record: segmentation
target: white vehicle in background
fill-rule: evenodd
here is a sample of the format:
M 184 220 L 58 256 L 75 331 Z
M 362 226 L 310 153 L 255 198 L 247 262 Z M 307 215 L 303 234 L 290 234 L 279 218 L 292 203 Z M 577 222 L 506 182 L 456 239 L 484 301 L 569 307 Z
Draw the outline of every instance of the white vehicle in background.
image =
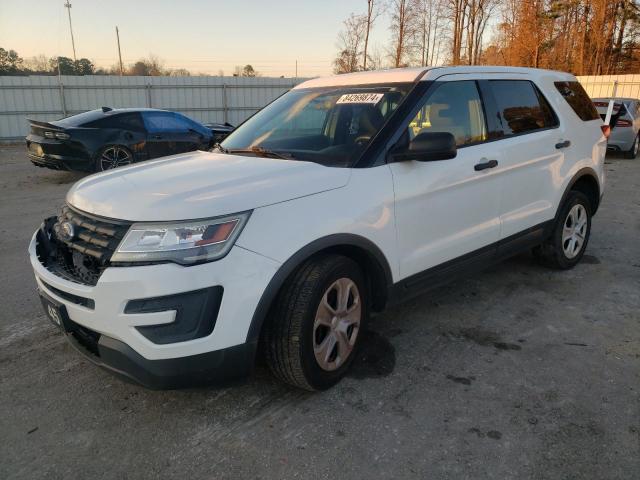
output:
M 606 116 L 610 102 L 613 102 L 609 124 L 611 128 L 611 132 L 608 139 L 608 148 L 613 151 L 623 153 L 625 157 L 631 159 L 636 158 L 640 150 L 640 100 L 631 98 L 594 98 L 593 102 L 603 121 L 606 121 Z
M 563 269 L 574 267 L 583 255 L 604 188 L 603 160 L 607 146 L 599 114 L 574 76 L 561 72 L 505 67 L 441 67 L 358 73 L 306 81 L 273 102 L 235 130 L 216 151 L 182 154 L 87 177 L 71 187 L 62 212 L 45 220 L 28 249 L 45 310 L 72 343 L 94 362 L 151 388 L 172 388 L 246 375 L 251 371 L 259 343 L 275 376 L 295 386 L 312 390 L 329 388 L 347 374 L 371 312 L 530 248 L 547 265 Z

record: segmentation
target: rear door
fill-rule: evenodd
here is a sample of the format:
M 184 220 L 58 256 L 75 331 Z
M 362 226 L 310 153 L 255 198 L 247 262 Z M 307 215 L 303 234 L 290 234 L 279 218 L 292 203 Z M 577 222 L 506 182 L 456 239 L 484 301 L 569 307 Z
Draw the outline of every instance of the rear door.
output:
M 489 140 L 490 136 L 477 83 L 465 75 L 441 76 L 429 90 L 406 122 L 398 142 L 407 141 L 422 132 L 448 132 L 454 135 L 458 149 L 456 157 L 448 160 L 423 162 L 415 161 L 394 162 L 389 165 L 393 176 L 400 275 L 403 279 L 475 251 L 474 259 L 482 257 L 492 258 L 500 233 L 499 207 L 500 193 L 500 182 L 495 170 L 502 160 L 501 152 Z
M 146 147 L 150 158 L 155 158 L 190 151 L 197 150 L 201 144 L 202 139 L 202 135 L 191 128 L 190 123 L 180 115 L 173 112 L 153 111 L 144 111 L 143 117 L 147 133 L 147 143 Z
M 555 113 L 539 88 L 531 81 L 521 76 L 502 78 L 489 75 L 480 84 L 485 97 L 490 99 L 487 103 L 487 116 L 495 122 L 494 128 L 500 132 L 500 139 L 495 142 L 494 147 L 502 152 L 503 160 L 500 166 L 496 169 L 502 180 L 502 193 L 500 205 L 501 238 L 505 239 L 535 227 L 554 217 L 555 213 L 554 199 L 558 173 L 565 159 L 565 155 L 570 154 L 574 147 L 571 142 L 577 140 L 564 130 Z

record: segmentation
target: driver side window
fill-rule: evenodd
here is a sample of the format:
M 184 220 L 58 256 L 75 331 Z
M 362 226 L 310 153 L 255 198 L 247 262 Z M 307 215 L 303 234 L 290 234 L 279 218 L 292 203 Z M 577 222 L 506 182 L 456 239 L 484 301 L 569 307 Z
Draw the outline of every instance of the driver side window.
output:
M 485 141 L 487 137 L 487 129 L 480 96 L 475 81 L 453 81 L 443 83 L 429 97 L 408 126 L 409 139 L 413 139 L 417 135 L 424 132 L 448 132 L 454 136 L 458 147 Z

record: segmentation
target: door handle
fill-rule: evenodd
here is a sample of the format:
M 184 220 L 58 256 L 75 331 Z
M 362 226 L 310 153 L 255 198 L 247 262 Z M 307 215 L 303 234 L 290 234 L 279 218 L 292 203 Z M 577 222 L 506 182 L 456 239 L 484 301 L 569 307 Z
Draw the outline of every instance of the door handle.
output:
M 476 164 L 474 167 L 475 172 L 476 171 L 480 171 L 496 167 L 498 165 L 498 161 L 494 159 L 495 160 L 491 160 Z
M 568 140 L 564 140 L 566 141 L 560 142 L 555 144 L 555 148 L 557 149 L 561 149 L 569 147 L 571 144 L 572 143 Z

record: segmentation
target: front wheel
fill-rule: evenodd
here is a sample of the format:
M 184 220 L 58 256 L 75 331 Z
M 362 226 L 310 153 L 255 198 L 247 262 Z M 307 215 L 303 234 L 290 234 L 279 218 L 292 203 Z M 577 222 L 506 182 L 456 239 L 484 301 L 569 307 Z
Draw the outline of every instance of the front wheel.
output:
M 282 380 L 297 387 L 308 390 L 324 390 L 338 382 L 346 373 L 356 354 L 364 324 L 368 316 L 368 295 L 367 284 L 360 268 L 355 262 L 344 256 L 331 254 L 318 257 L 304 264 L 285 284 L 277 299 L 264 335 L 266 359 L 273 373 Z
M 581 259 L 587 246 L 591 228 L 591 208 L 589 200 L 583 193 L 576 191 L 571 191 L 563 206 L 550 238 L 542 245 L 534 249 L 534 255 L 544 264 L 553 268 L 566 269 L 574 267 Z
M 117 145 L 110 145 L 102 148 L 96 156 L 95 163 L 95 171 L 99 172 L 108 170 L 133 163 L 133 156 L 130 150 L 125 147 Z

